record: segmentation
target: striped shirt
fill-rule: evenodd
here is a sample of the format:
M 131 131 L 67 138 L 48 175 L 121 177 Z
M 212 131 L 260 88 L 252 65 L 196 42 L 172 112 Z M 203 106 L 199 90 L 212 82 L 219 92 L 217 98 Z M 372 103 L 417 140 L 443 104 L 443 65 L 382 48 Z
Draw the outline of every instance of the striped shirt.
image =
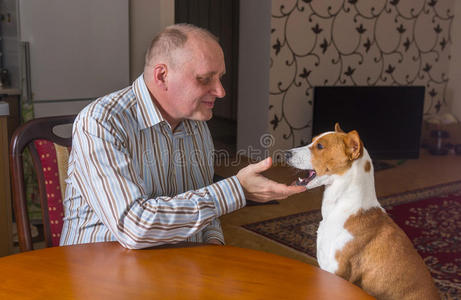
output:
M 60 244 L 65 245 L 107 241 L 117 241 L 127 248 L 140 248 L 183 241 L 196 242 L 206 242 L 213 238 L 225 243 L 218 217 L 244 207 L 246 203 L 241 185 L 235 176 L 213 183 L 213 144 L 206 122 L 183 120 L 173 132 L 156 107 L 141 75 L 131 86 L 98 99 L 87 106 L 78 115 L 73 126 L 73 142 L 69 160 L 67 184 L 64 203 L 65 214 Z

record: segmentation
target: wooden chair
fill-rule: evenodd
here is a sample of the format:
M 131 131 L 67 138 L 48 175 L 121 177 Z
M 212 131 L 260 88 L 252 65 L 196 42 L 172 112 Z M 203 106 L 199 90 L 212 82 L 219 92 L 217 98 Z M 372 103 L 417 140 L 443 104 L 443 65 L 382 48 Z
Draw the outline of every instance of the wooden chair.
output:
M 37 176 L 44 234 L 46 247 L 58 246 L 62 225 L 63 211 L 62 202 L 65 190 L 65 184 L 64 180 L 67 176 L 67 161 L 71 145 L 71 137 L 66 138 L 55 135 L 54 128 L 59 125 L 72 124 L 76 116 L 70 115 L 34 119 L 20 126 L 14 133 L 10 145 L 10 166 L 12 174 L 13 204 L 18 233 L 20 251 L 26 251 L 33 250 L 33 246 L 27 205 L 24 179 L 23 152 L 27 145 L 30 151 L 35 172 Z

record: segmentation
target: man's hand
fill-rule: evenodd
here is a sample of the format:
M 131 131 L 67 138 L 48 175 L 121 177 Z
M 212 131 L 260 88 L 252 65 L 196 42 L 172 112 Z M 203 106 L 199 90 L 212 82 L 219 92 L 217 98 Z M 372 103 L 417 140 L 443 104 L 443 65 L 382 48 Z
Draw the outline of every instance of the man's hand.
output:
M 306 187 L 302 186 L 288 186 L 268 179 L 260 174 L 261 173 L 269 169 L 272 165 L 272 160 L 270 157 L 258 163 L 250 165 L 240 170 L 236 175 L 244 191 L 246 199 L 252 200 L 258 202 L 266 202 L 271 200 L 284 199 L 291 195 L 306 191 Z

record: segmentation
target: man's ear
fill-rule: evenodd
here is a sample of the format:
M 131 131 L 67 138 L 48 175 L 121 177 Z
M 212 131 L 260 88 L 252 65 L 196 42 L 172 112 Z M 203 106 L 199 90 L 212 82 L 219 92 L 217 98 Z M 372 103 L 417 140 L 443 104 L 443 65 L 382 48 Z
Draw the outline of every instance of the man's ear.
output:
M 158 64 L 153 67 L 154 68 L 153 72 L 154 82 L 157 86 L 164 90 L 168 90 L 167 83 L 168 67 L 164 64 Z
M 344 142 L 346 147 L 346 153 L 348 156 L 350 160 L 354 160 L 358 158 L 362 155 L 363 151 L 363 145 L 360 139 L 358 132 L 355 130 L 348 132 L 347 134 L 344 138 Z

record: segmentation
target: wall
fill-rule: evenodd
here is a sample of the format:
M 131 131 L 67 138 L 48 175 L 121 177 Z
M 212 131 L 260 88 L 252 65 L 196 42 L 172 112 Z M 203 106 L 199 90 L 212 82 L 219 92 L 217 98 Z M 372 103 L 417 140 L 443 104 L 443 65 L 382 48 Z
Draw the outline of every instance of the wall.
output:
M 130 77 L 131 81 L 135 80 L 143 71 L 144 65 L 144 58 L 146 50 L 154 36 L 166 26 L 174 24 L 174 1 L 170 0 L 130 0 Z
M 170 0 L 160 0 L 156 1 L 146 0 L 130 0 L 130 81 L 136 79 L 143 71 L 145 51 L 153 37 L 163 28 L 174 23 L 174 1 Z M 17 43 L 17 39 L 16 4 L 16 0 L 0 0 L 1 12 L 3 16 L 2 25 L 2 30 L 4 37 L 3 43 L 6 59 L 4 59 L 5 66 L 11 73 L 13 87 L 19 87 L 19 76 L 18 72 L 19 68 L 19 59 Z
M 122 88 L 129 84 L 129 0 L 82 0 L 78 1 L 68 0 L 56 1 L 52 0 L 34 1 L 22 0 L 18 1 L 19 33 L 20 41 L 29 43 L 30 65 L 25 67 L 25 55 L 21 55 L 22 64 L 20 69 L 22 84 L 21 88 L 23 103 L 32 103 L 35 111 L 35 117 L 40 117 L 76 113 L 92 99 Z M 30 78 L 27 75 L 26 69 L 30 69 Z M 27 78 L 31 81 L 27 85 Z
M 271 38 L 270 56 L 271 55 L 269 116 L 269 131 L 275 138 L 274 149 L 282 149 L 301 145 L 310 141 L 311 135 L 313 86 L 319 85 L 426 85 L 425 114 L 437 113 L 449 109 L 447 89 L 449 60 L 452 37 L 450 30 L 453 20 L 453 0 L 442 0 L 438 1 L 392 0 L 359 1 L 330 0 L 326 1 L 306 0 L 299 1 L 272 0 Z
M 450 111 L 454 114 L 459 121 L 461 121 L 461 5 L 461 1 L 455 1 L 454 16 L 460 16 L 455 18 L 453 24 L 453 30 L 452 35 L 453 41 L 452 50 L 451 48 L 452 58 L 450 64 L 448 90 L 450 94 L 450 98 L 452 107 Z
M 237 126 L 237 147 L 238 151 L 245 151 L 246 155 L 255 158 L 261 158 L 268 145 L 260 142 L 262 137 L 267 133 L 268 118 L 265 112 L 268 106 L 269 74 L 269 63 L 270 59 L 268 50 L 270 46 L 270 12 L 271 10 L 270 1 L 264 0 L 253 0 L 249 1 L 240 1 L 239 56 L 238 103 Z M 268 140 L 267 143 L 272 144 Z
M 130 11 L 129 21 L 130 29 L 130 46 L 129 50 L 130 54 L 130 81 L 134 80 L 143 72 L 145 52 L 151 41 L 154 36 L 165 27 L 174 23 L 174 1 L 168 0 L 151 1 L 149 0 L 130 0 Z M 40 116 L 44 115 L 51 110 L 56 114 L 67 114 L 69 110 L 74 111 L 78 111 L 88 103 L 71 102 L 66 104 L 58 103 L 48 103 L 36 108 L 35 116 Z

